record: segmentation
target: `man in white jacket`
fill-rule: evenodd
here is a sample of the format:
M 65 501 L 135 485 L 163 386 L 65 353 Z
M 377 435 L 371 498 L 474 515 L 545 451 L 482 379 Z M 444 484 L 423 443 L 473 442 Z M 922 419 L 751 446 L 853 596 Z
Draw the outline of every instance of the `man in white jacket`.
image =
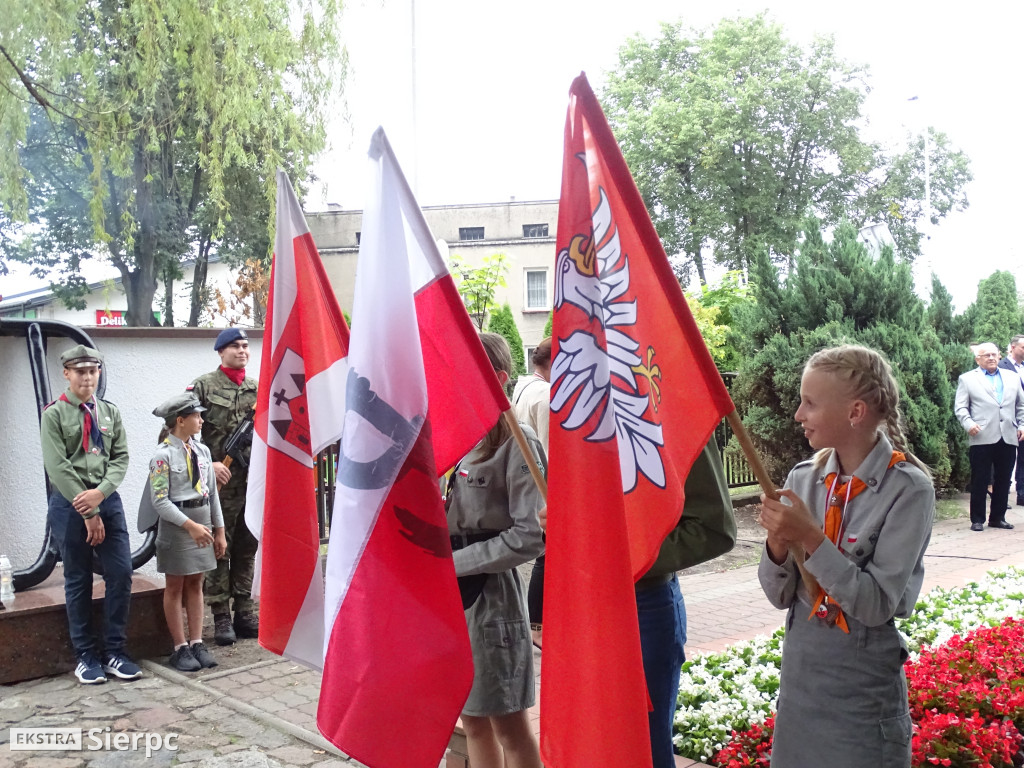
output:
M 1010 476 L 1015 463 L 1018 443 L 1024 436 L 1024 390 L 1017 375 L 998 367 L 1000 356 L 995 344 L 985 342 L 973 348 L 978 367 L 961 375 L 958 381 L 955 403 L 955 414 L 969 436 L 969 456 L 972 472 L 970 510 L 972 531 L 982 531 L 984 527 L 986 494 L 990 477 L 992 482 L 991 501 L 988 523 L 990 528 L 1013 529 L 1012 525 L 1004 520 L 1008 500 Z

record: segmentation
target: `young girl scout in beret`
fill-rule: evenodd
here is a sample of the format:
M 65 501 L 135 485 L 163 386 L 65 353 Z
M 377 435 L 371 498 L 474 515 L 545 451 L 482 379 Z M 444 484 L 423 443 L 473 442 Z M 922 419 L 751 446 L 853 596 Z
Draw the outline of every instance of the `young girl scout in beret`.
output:
M 161 442 L 150 462 L 149 478 L 139 514 L 139 530 L 146 530 L 159 520 L 156 550 L 158 571 L 165 574 L 164 613 L 174 646 L 168 664 L 177 670 L 188 672 L 218 665 L 202 640 L 204 574 L 216 567 L 216 560 L 224 555 L 226 548 L 224 526 L 210 451 L 196 438 L 202 427 L 204 410 L 195 394 L 187 392 L 175 396 L 155 409 L 153 414 L 164 419 L 169 433 Z M 186 643 L 185 616 L 190 640 Z

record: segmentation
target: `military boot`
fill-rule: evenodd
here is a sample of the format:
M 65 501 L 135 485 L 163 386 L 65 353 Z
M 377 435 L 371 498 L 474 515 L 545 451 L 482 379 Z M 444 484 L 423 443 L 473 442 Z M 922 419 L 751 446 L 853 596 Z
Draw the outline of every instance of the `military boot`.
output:
M 237 637 L 243 639 L 248 638 L 253 639 L 258 638 L 258 616 L 250 610 L 236 610 L 234 617 L 234 630 Z
M 216 644 L 220 646 L 225 646 L 234 644 L 236 640 L 236 634 L 232 624 L 230 612 L 214 612 L 214 639 Z

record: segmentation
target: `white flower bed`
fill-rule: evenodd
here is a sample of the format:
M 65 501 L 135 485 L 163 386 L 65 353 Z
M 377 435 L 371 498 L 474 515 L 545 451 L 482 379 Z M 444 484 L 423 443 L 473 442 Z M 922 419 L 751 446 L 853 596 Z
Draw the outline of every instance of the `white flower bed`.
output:
M 919 600 L 911 617 L 896 622 L 914 657 L 924 647 L 942 645 L 955 635 L 962 635 L 981 626 L 996 626 L 1005 617 L 1024 617 L 1024 568 L 1012 567 L 1004 570 L 991 572 L 977 582 L 970 582 L 961 588 L 946 590 L 937 587 Z
M 733 730 L 743 730 L 753 723 L 761 723 L 774 711 L 779 682 L 783 629 L 768 637 L 760 635 L 751 640 L 735 644 L 720 653 L 699 655 L 684 664 L 680 682 L 679 702 L 675 717 L 675 745 L 678 752 L 693 759 L 707 760 L 725 745 Z
M 752 724 L 760 724 L 774 711 L 779 684 L 783 632 L 781 628 L 769 637 L 761 636 L 732 646 L 720 653 L 697 655 L 684 665 L 680 681 L 679 702 L 675 718 L 675 745 L 679 753 L 692 759 L 707 761 L 728 742 L 733 731 L 745 730 Z M 995 626 L 1006 616 L 1024 617 L 1024 568 L 1011 568 L 987 574 L 980 582 L 970 582 L 962 588 L 948 590 L 937 587 L 919 600 L 911 617 L 896 622 L 914 656 L 924 647 L 943 644 L 955 635 L 965 633 L 982 626 Z

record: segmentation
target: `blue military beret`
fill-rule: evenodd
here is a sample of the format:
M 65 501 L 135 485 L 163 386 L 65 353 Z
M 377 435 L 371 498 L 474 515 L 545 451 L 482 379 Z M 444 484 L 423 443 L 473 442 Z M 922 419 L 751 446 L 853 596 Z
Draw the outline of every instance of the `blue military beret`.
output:
M 248 338 L 244 329 L 232 327 L 225 329 L 219 333 L 216 339 L 214 349 L 218 351 L 232 343 L 240 339 L 247 340 Z

